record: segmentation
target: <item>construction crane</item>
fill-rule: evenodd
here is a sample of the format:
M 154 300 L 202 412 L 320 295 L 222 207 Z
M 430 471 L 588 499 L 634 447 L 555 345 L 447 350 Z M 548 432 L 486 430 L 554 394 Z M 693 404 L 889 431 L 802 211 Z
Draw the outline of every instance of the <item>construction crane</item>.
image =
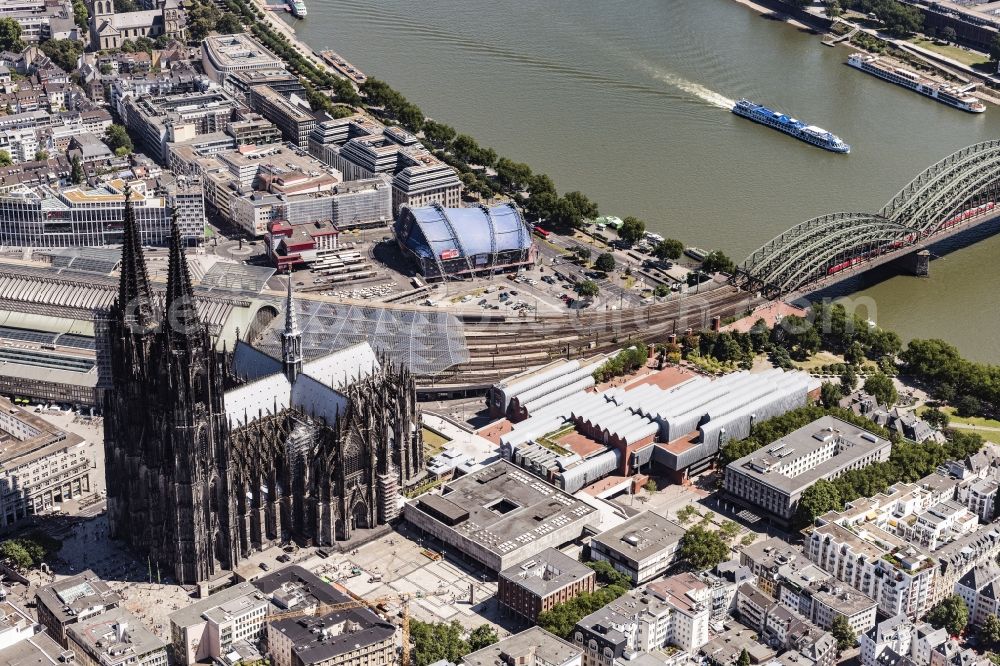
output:
M 410 625 L 409 602 L 411 598 L 421 598 L 425 596 L 437 596 L 437 592 L 426 595 L 420 593 L 414 594 L 405 593 L 403 594 L 383 596 L 371 599 L 363 599 L 359 598 L 352 601 L 332 604 L 320 604 L 299 610 L 293 610 L 273 615 L 267 618 L 268 622 L 307 616 L 319 617 L 334 612 L 363 607 L 376 611 L 382 606 L 392 603 L 401 603 L 402 609 L 402 643 L 401 666 L 410 666 Z

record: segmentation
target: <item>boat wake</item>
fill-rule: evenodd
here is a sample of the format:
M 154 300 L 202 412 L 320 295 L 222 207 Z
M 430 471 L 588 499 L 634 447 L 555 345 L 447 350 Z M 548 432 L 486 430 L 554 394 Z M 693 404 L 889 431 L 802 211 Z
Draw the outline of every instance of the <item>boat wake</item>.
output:
M 671 72 L 644 61 L 635 61 L 640 68 L 656 79 L 680 90 L 706 103 L 719 108 L 729 110 L 735 105 L 735 100 L 718 93 L 703 85 L 689 80 Z

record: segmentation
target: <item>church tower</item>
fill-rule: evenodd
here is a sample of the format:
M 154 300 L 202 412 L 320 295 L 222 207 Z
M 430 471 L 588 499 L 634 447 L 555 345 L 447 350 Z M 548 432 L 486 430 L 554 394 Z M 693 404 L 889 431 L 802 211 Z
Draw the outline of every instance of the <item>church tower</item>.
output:
M 292 277 L 289 272 L 285 311 L 285 327 L 281 335 L 282 343 L 282 362 L 284 374 L 290 382 L 294 382 L 297 376 L 301 373 L 303 364 L 302 343 L 302 335 L 297 322 L 297 316 L 293 294 Z
M 105 443 L 107 462 L 109 516 L 112 536 L 127 541 L 134 549 L 158 562 L 158 569 L 182 582 L 209 580 L 237 563 L 229 536 L 233 519 L 228 498 L 230 479 L 224 399 L 225 377 L 228 370 L 224 355 L 216 351 L 207 328 L 199 316 L 176 218 L 173 223 L 169 257 L 168 281 L 162 311 L 150 287 L 129 192 L 126 187 L 123 247 L 119 296 L 109 315 L 113 390 L 108 391 L 105 406 Z

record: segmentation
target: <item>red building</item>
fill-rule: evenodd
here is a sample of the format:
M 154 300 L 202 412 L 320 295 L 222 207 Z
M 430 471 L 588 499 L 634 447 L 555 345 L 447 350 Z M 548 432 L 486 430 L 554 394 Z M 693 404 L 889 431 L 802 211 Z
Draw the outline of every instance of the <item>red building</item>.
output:
M 337 248 L 340 231 L 330 222 L 315 222 L 293 226 L 282 220 L 276 220 L 269 225 L 269 236 L 268 240 L 272 258 L 279 272 L 283 272 L 294 269 L 317 260 L 323 252 Z

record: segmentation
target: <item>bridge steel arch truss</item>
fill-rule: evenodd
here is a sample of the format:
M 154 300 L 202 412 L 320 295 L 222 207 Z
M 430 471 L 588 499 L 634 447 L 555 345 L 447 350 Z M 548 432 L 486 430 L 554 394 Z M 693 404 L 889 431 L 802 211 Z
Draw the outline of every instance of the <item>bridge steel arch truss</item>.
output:
M 738 269 L 737 282 L 749 289 L 760 290 L 772 297 L 798 290 L 802 285 L 825 278 L 831 268 L 861 256 L 872 257 L 882 253 L 894 243 L 903 243 L 912 232 L 909 228 L 873 213 L 838 212 L 808 220 L 787 231 L 755 251 Z
M 773 239 L 746 258 L 737 270 L 734 281 L 744 288 L 762 291 L 772 297 L 802 290 L 822 280 L 832 268 L 858 259 L 860 263 L 903 247 L 917 246 L 929 240 L 949 222 L 965 211 L 994 203 L 1000 213 L 1000 139 L 973 145 L 958 151 L 926 169 L 903 188 L 877 213 L 842 212 L 821 216 L 799 224 Z

